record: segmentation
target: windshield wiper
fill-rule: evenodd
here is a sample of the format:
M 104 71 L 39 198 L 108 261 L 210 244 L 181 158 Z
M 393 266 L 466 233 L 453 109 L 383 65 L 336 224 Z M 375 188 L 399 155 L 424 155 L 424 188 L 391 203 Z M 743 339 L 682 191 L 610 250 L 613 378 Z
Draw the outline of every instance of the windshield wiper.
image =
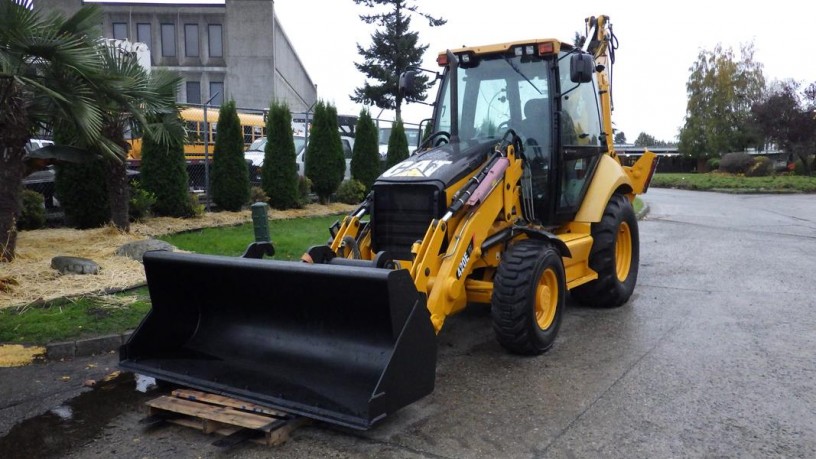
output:
M 539 95 L 543 94 L 527 76 L 523 73 L 521 71 L 516 64 L 512 62 L 508 57 L 504 57 L 505 62 L 517 73 L 521 76 L 537 91 Z

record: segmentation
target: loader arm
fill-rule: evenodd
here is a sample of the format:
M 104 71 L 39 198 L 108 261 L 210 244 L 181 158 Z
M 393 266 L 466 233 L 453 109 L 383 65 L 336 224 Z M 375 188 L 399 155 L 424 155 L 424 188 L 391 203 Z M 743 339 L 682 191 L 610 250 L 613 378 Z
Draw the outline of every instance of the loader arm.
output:
M 468 288 L 478 289 L 481 296 L 490 296 L 483 290 L 493 288 L 491 283 L 468 280 L 475 265 L 496 267 L 498 259 L 484 260 L 481 247 L 487 237 L 512 225 L 513 219 L 519 217 L 520 189 L 519 184 L 522 173 L 522 159 L 516 155 L 513 145 L 509 145 L 493 170 L 502 172 L 493 178 L 488 173 L 475 194 L 469 198 L 459 211 L 432 222 L 417 250 L 417 255 L 411 273 L 419 291 L 427 294 L 432 323 L 437 333 L 441 330 L 446 317 L 465 308 L 468 300 Z M 451 237 L 446 252 L 439 251 L 446 236 Z M 488 163 L 483 168 L 491 167 Z

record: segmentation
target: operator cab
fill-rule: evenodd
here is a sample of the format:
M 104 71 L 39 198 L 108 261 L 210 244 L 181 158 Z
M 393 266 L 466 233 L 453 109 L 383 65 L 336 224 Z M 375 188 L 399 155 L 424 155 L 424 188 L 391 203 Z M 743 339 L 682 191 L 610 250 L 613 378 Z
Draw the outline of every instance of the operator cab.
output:
M 571 220 L 577 212 L 600 156 L 606 149 L 602 127 L 596 77 L 592 57 L 566 44 L 550 40 L 505 45 L 483 51 L 475 47 L 440 54 L 439 63 L 446 66 L 442 85 L 437 97 L 432 127 L 433 134 L 432 147 L 446 141 L 461 146 L 456 150 L 467 151 L 477 144 L 495 144 L 511 131 L 520 137 L 525 161 L 525 195 L 532 204 L 526 203 L 525 216 L 528 220 L 547 226 L 556 225 Z

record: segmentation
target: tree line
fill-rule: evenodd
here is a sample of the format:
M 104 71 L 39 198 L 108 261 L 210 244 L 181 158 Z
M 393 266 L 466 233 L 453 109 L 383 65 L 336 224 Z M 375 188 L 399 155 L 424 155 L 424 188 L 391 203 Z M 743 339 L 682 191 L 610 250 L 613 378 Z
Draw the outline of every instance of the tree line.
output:
M 800 161 L 804 172 L 809 175 L 814 171 L 813 155 L 816 151 L 816 80 L 808 85 L 792 80 L 775 81 L 767 85 L 760 63 L 755 60 L 753 44 L 741 46 L 739 52 L 717 45 L 711 50 L 701 50 L 690 70 L 690 75 L 686 86 L 688 98 L 685 122 L 679 133 L 679 152 L 698 159 L 698 170 L 703 170 L 706 161 L 733 152 L 741 152 L 751 148 L 762 151 L 769 145 L 774 145 Z

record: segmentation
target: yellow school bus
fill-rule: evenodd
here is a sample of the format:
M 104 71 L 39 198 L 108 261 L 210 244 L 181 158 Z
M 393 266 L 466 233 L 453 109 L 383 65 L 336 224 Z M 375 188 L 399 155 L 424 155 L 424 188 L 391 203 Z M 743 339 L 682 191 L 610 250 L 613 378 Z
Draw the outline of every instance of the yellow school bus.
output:
M 189 107 L 180 109 L 180 114 L 185 126 L 187 136 L 184 148 L 186 160 L 203 160 L 205 156 L 204 147 L 205 130 L 204 125 L 204 109 L 200 107 Z M 266 125 L 263 114 L 256 113 L 243 113 L 239 112 L 238 117 L 242 128 L 245 147 L 249 147 L 252 142 L 266 135 Z M 209 140 L 208 151 L 212 158 L 217 130 L 219 112 L 218 108 L 208 108 L 207 113 L 207 123 L 209 127 Z M 130 147 L 128 159 L 141 159 L 141 152 L 142 140 L 140 136 L 134 135 L 129 138 Z

